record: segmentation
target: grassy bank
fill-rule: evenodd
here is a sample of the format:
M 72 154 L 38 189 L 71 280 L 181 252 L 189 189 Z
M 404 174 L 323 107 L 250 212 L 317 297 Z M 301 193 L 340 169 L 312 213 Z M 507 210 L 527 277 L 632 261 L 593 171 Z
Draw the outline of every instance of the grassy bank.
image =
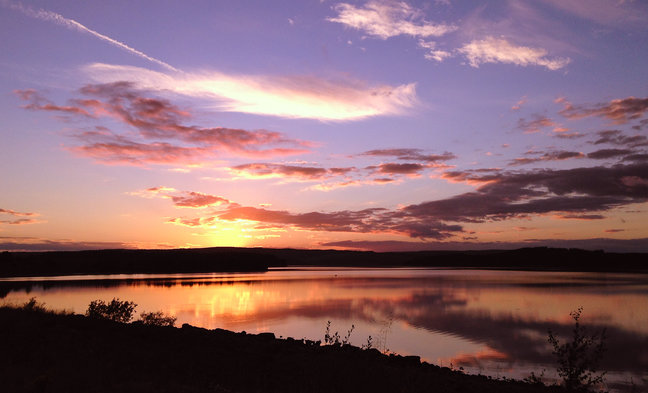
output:
M 316 392 L 550 392 L 558 389 L 518 382 L 495 380 L 482 376 L 474 376 L 420 362 L 418 357 L 386 356 L 375 350 L 365 350 L 350 346 L 321 346 L 316 342 L 288 339 L 277 339 L 270 333 L 256 335 L 232 332 L 220 329 L 210 330 L 184 325 L 180 328 L 153 326 L 136 323 L 127 324 L 75 315 L 48 311 L 0 307 L 0 379 L 3 391 L 13 392 Z

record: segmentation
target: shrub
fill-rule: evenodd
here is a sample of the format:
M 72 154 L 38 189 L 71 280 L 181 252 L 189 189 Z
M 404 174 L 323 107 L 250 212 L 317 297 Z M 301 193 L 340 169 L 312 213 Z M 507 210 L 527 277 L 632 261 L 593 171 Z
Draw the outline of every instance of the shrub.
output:
M 42 312 L 46 311 L 45 304 L 45 303 L 38 302 L 35 297 L 31 297 L 29 301 L 25 302 L 22 306 L 23 309 L 27 311 L 33 311 Z
M 589 391 L 593 387 L 604 382 L 604 378 L 605 373 L 598 374 L 598 366 L 605 350 L 605 329 L 600 333 L 588 334 L 585 328 L 580 325 L 579 321 L 582 311 L 582 306 L 575 311 L 571 312 L 570 315 L 575 321 L 572 333 L 572 341 L 561 344 L 550 329 L 548 340 L 553 346 L 553 353 L 556 357 L 559 365 L 557 371 L 559 375 L 563 380 L 564 387 L 568 390 L 573 391 Z
M 139 316 L 141 321 L 144 325 L 155 326 L 168 326 L 173 327 L 177 319 L 176 317 L 166 315 L 160 311 L 156 311 L 158 312 L 143 313 Z
M 134 302 L 126 301 L 121 301 L 117 298 L 113 298 L 111 302 L 107 303 L 102 300 L 97 300 L 91 301 L 86 312 L 86 316 L 94 318 L 105 319 L 123 323 L 127 323 L 132 320 L 134 311 L 137 306 Z
M 331 321 L 327 321 L 325 333 L 324 340 L 325 345 L 330 345 L 339 346 L 346 345 L 350 344 L 350 337 L 355 327 L 354 325 L 351 325 L 351 328 L 347 331 L 347 335 L 342 339 L 337 331 L 333 334 L 331 334 L 330 329 Z

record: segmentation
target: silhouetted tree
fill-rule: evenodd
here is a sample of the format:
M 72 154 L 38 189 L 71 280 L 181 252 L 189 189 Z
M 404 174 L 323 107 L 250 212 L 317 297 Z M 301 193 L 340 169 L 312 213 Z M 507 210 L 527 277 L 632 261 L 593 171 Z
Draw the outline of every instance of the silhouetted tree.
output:
M 177 319 L 176 317 L 166 315 L 160 311 L 156 311 L 158 312 L 143 313 L 140 315 L 140 319 L 143 324 L 151 326 L 169 326 L 173 327 Z
M 107 303 L 102 300 L 97 300 L 91 301 L 86 312 L 86 316 L 94 318 L 106 319 L 123 323 L 127 323 L 132 320 L 134 311 L 137 306 L 134 302 L 126 301 L 121 301 L 117 298 L 113 298 L 111 302 Z
M 585 328 L 580 325 L 579 321 L 582 311 L 582 306 L 575 311 L 571 312 L 570 315 L 575 321 L 572 331 L 572 341 L 561 344 L 552 331 L 550 329 L 548 340 L 553 346 L 553 353 L 556 357 L 559 365 L 557 371 L 560 377 L 562 377 L 564 386 L 568 391 L 590 391 L 591 388 L 604 382 L 604 378 L 605 372 L 598 374 L 598 367 L 604 351 L 605 351 L 605 328 L 600 333 L 588 334 Z

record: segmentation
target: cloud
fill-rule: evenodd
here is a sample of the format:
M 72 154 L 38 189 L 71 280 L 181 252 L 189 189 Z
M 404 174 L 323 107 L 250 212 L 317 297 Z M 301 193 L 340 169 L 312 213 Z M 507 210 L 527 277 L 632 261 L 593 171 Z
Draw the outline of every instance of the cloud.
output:
M 127 243 L 117 242 L 93 242 L 83 241 L 61 240 L 53 240 L 28 237 L 0 237 L 0 251 L 65 251 L 88 250 L 115 249 L 133 248 L 133 246 Z
M 371 169 L 375 168 L 377 173 L 388 175 L 395 175 L 399 174 L 406 175 L 416 175 L 420 172 L 426 168 L 426 166 L 416 163 L 385 163 L 379 165 L 376 167 L 370 167 Z
M 553 134 L 554 137 L 562 139 L 575 139 L 584 137 L 585 135 L 578 132 L 569 133 L 565 132 L 561 132 Z
M 523 105 L 526 104 L 527 100 L 527 98 L 528 97 L 524 96 L 514 104 L 511 108 L 511 110 L 515 111 L 520 110 Z
M 367 151 L 359 155 L 364 156 L 391 157 L 395 157 L 400 160 L 416 161 L 434 163 L 451 160 L 457 158 L 453 153 L 445 152 L 442 154 L 424 154 L 422 149 L 404 148 L 398 148 L 394 149 L 379 149 Z
M 445 168 L 449 167 L 441 162 L 456 158 L 454 154 L 447 152 L 440 154 L 426 154 L 420 149 L 399 148 L 401 149 L 380 149 L 368 151 L 352 157 L 395 157 L 400 160 L 416 161 L 420 163 L 384 163 L 368 166 L 363 169 L 359 169 L 355 167 L 337 167 L 325 168 L 317 166 L 293 165 L 270 163 L 251 163 L 234 166 L 230 168 L 235 174 L 248 178 L 260 179 L 265 178 L 290 178 L 302 181 L 319 181 L 336 177 L 343 177 L 344 181 L 337 181 L 333 183 L 321 183 L 311 188 L 324 191 L 328 191 L 339 188 L 364 184 L 392 182 L 396 179 L 383 177 L 376 179 L 367 180 L 366 177 L 377 174 L 384 175 L 406 175 L 413 176 L 429 168 Z
M 20 212 L 8 209 L 4 209 L 0 208 L 0 218 L 2 218 L 2 215 L 11 216 L 11 219 L 0 219 L 0 224 L 13 225 L 22 225 L 29 224 L 42 223 L 43 221 L 33 218 L 21 218 L 23 217 L 35 217 L 40 215 L 32 212 Z M 20 218 L 14 218 L 19 216 Z
M 179 191 L 170 187 L 160 186 L 162 187 L 154 187 L 143 190 L 131 192 L 128 193 L 129 195 L 138 196 L 146 198 L 155 198 L 170 199 L 176 207 L 189 208 L 202 208 L 233 204 L 230 200 L 219 196 L 190 191 Z
M 603 231 L 606 233 L 616 233 L 626 231 L 623 229 L 607 229 Z
M 412 241 L 396 241 L 348 240 L 320 243 L 321 247 L 339 247 L 349 249 L 355 249 L 379 252 L 410 251 L 422 251 L 429 250 L 448 251 L 452 250 L 463 251 L 467 250 L 516 249 L 527 247 L 541 247 L 574 248 L 589 250 L 604 250 L 608 252 L 648 252 L 648 238 L 627 239 L 595 238 L 570 240 L 560 239 L 530 239 L 518 242 L 481 242 L 447 241 L 416 242 Z
M 462 222 L 480 222 L 502 220 L 517 217 L 554 212 L 571 213 L 583 213 L 603 211 L 628 204 L 645 202 L 648 198 L 648 166 L 644 164 L 604 167 L 578 168 L 564 170 L 537 170 L 526 172 L 503 172 L 485 175 L 483 179 L 475 173 L 466 174 L 467 179 L 488 181 L 473 192 L 469 192 L 445 199 L 407 206 L 398 213 L 403 217 L 415 217 L 419 220 L 431 219 L 436 220 Z
M 569 119 L 578 119 L 595 116 L 596 117 L 603 117 L 611 120 L 613 124 L 624 124 L 632 120 L 640 119 L 648 110 L 648 98 L 636 98 L 631 96 L 623 99 L 614 99 L 609 102 L 587 105 L 573 105 L 563 97 L 554 101 L 563 105 L 563 109 L 558 113 Z
M 642 153 L 638 154 L 632 154 L 624 157 L 623 160 L 625 161 L 644 162 L 648 162 L 648 153 Z
M 68 113 L 74 115 L 81 115 L 91 117 L 93 116 L 84 108 L 76 106 L 59 106 L 54 104 L 42 96 L 34 89 L 28 89 L 24 90 L 14 90 L 14 93 L 23 100 L 28 102 L 23 108 L 31 110 L 38 110 L 60 112 Z
M 604 167 L 578 168 L 566 170 L 537 170 L 522 172 L 466 173 L 464 179 L 469 178 L 482 183 L 476 190 L 443 199 L 409 205 L 395 209 L 377 208 L 328 212 L 294 212 L 239 205 L 233 202 L 219 206 L 197 217 L 186 217 L 172 218 L 169 222 L 194 227 L 211 226 L 218 222 L 244 220 L 266 225 L 283 226 L 301 230 L 329 232 L 376 233 L 403 235 L 415 238 L 441 240 L 450 239 L 466 232 L 460 223 L 483 223 L 553 213 L 562 218 L 597 219 L 601 212 L 626 205 L 648 201 L 648 166 L 644 164 Z M 462 177 L 456 171 L 453 177 Z
M 404 2 L 370 1 L 359 7 L 345 3 L 340 3 L 332 7 L 338 16 L 326 19 L 329 21 L 342 24 L 346 26 L 360 31 L 371 36 L 383 39 L 403 35 L 422 38 L 431 37 L 438 37 L 456 30 L 456 26 L 443 23 L 436 24 L 425 20 L 422 11 L 415 8 Z
M 6 214 L 14 216 L 35 216 L 39 215 L 37 213 L 27 212 L 20 212 L 12 210 L 0 208 L 0 214 Z
M 153 91 L 165 91 L 205 100 L 216 110 L 275 116 L 287 118 L 307 118 L 325 121 L 349 121 L 384 115 L 401 115 L 417 105 L 416 87 L 414 83 L 396 86 L 384 85 L 369 85 L 365 82 L 348 78 L 336 81 L 327 80 L 310 76 L 280 76 L 227 74 L 214 71 L 188 72 L 167 74 L 143 68 L 96 63 L 84 67 L 83 71 L 99 83 L 110 83 L 120 81 L 130 81 L 135 88 Z
M 472 67 L 478 68 L 481 64 L 488 63 L 503 63 L 512 64 L 525 67 L 531 65 L 542 66 L 550 70 L 557 70 L 563 68 L 572 61 L 568 58 L 546 58 L 547 50 L 540 48 L 534 48 L 523 46 L 518 46 L 503 38 L 497 38 L 489 36 L 479 40 L 474 40 L 459 48 L 458 52 L 464 55 Z
M 605 159 L 619 157 L 628 155 L 634 152 L 633 150 L 623 149 L 601 149 L 587 154 L 587 158 L 596 159 Z
M 592 143 L 596 145 L 601 144 L 610 144 L 629 147 L 629 148 L 633 148 L 645 146 L 648 146 L 648 137 L 641 135 L 628 136 L 623 134 L 620 130 L 607 130 L 598 132 L 599 138 Z
M 304 180 L 319 180 L 331 176 L 345 174 L 353 168 L 335 168 L 331 170 L 325 168 L 277 164 L 263 163 L 252 163 L 235 166 L 230 169 L 236 173 L 247 177 L 256 178 L 283 177 L 289 177 L 298 178 Z
M 95 126 L 94 130 L 76 130 L 71 135 L 83 144 L 69 148 L 70 150 L 84 156 L 88 156 L 105 163 L 127 165 L 166 164 L 198 164 L 214 159 L 223 154 L 248 157 L 262 157 L 301 154 L 309 151 L 310 143 L 288 138 L 278 132 L 263 130 L 252 131 L 221 127 L 204 127 L 182 124 L 192 119 L 190 112 L 177 107 L 167 100 L 148 96 L 129 82 L 117 82 L 108 84 L 88 85 L 79 90 L 84 97 L 71 100 L 69 106 L 44 105 L 35 103 L 43 100 L 38 94 L 30 90 L 15 92 L 18 96 L 30 102 L 26 107 L 33 110 L 59 111 L 66 115 L 97 122 L 105 118 L 112 119 L 136 130 L 136 135 L 129 131 L 115 132 L 101 125 Z
M 597 214 L 567 214 L 563 215 L 559 215 L 553 216 L 558 219 L 573 220 L 601 220 L 606 218 L 605 216 Z
M 553 120 L 543 115 L 539 115 L 534 115 L 532 120 L 528 120 L 521 118 L 518 121 L 517 128 L 527 133 L 533 133 L 541 131 L 542 128 L 551 127 L 555 127 L 557 124 Z
M 532 163 L 548 161 L 561 161 L 569 159 L 580 158 L 584 158 L 585 156 L 582 152 L 566 151 L 562 150 L 560 151 L 550 151 L 545 153 L 538 157 L 530 157 L 516 158 L 510 161 L 509 164 L 510 166 L 519 165 L 524 165 Z
M 645 21 L 648 16 L 648 10 L 643 2 L 639 1 L 634 1 L 586 0 L 572 0 L 568 1 L 556 0 L 543 0 L 543 2 L 575 16 L 604 25 L 616 26 L 622 28 L 630 26 L 645 26 Z
M 452 53 L 447 51 L 441 50 L 436 48 L 436 43 L 432 41 L 427 41 L 420 39 L 418 42 L 418 46 L 422 48 L 427 50 L 424 56 L 425 59 L 433 61 L 442 62 L 447 58 L 452 57 Z
M 41 9 L 35 10 L 30 7 L 25 6 L 20 3 L 11 3 L 3 0 L 0 5 L 20 12 L 30 17 L 45 21 L 54 23 L 65 28 L 89 34 L 121 49 L 159 65 L 171 71 L 179 72 L 179 70 L 168 64 L 160 60 L 150 56 L 123 43 L 93 30 L 74 20 L 65 17 L 57 13 Z
M 20 218 L 22 219 L 8 220 L 0 220 L 0 224 L 15 225 L 21 225 L 28 224 L 41 223 L 42 221 L 34 219 L 30 219 Z

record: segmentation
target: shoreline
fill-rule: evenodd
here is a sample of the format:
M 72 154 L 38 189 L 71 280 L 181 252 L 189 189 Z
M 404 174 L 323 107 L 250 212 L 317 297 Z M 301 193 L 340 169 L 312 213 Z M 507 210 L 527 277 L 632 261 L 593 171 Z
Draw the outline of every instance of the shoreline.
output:
M 271 268 L 288 268 L 292 266 L 314 267 L 401 268 L 407 267 L 418 268 L 473 269 L 497 270 L 591 272 L 648 273 L 648 253 L 608 253 L 601 251 L 539 247 L 510 250 L 391 252 L 380 253 L 364 251 L 311 250 L 224 247 L 214 248 L 160 250 L 141 250 L 129 249 L 39 252 L 0 252 L 0 278 L 21 277 L 43 277 L 77 275 L 148 274 L 239 272 L 264 272 Z
M 348 345 L 341 346 L 323 345 L 316 341 L 288 338 L 276 338 L 273 333 L 250 334 L 219 329 L 210 330 L 185 324 L 181 327 L 146 326 L 138 322 L 126 324 L 51 311 L 28 310 L 3 306 L 0 310 L 0 335 L 3 339 L 3 355 L 0 359 L 0 377 L 8 391 L 22 392 L 35 391 L 69 391 L 122 392 L 139 391 L 228 392 L 232 393 L 255 392 L 390 392 L 397 391 L 420 392 L 542 392 L 559 391 L 557 387 L 549 387 L 518 381 L 493 379 L 485 376 L 471 375 L 420 361 L 418 356 L 385 355 L 374 349 L 366 350 Z

